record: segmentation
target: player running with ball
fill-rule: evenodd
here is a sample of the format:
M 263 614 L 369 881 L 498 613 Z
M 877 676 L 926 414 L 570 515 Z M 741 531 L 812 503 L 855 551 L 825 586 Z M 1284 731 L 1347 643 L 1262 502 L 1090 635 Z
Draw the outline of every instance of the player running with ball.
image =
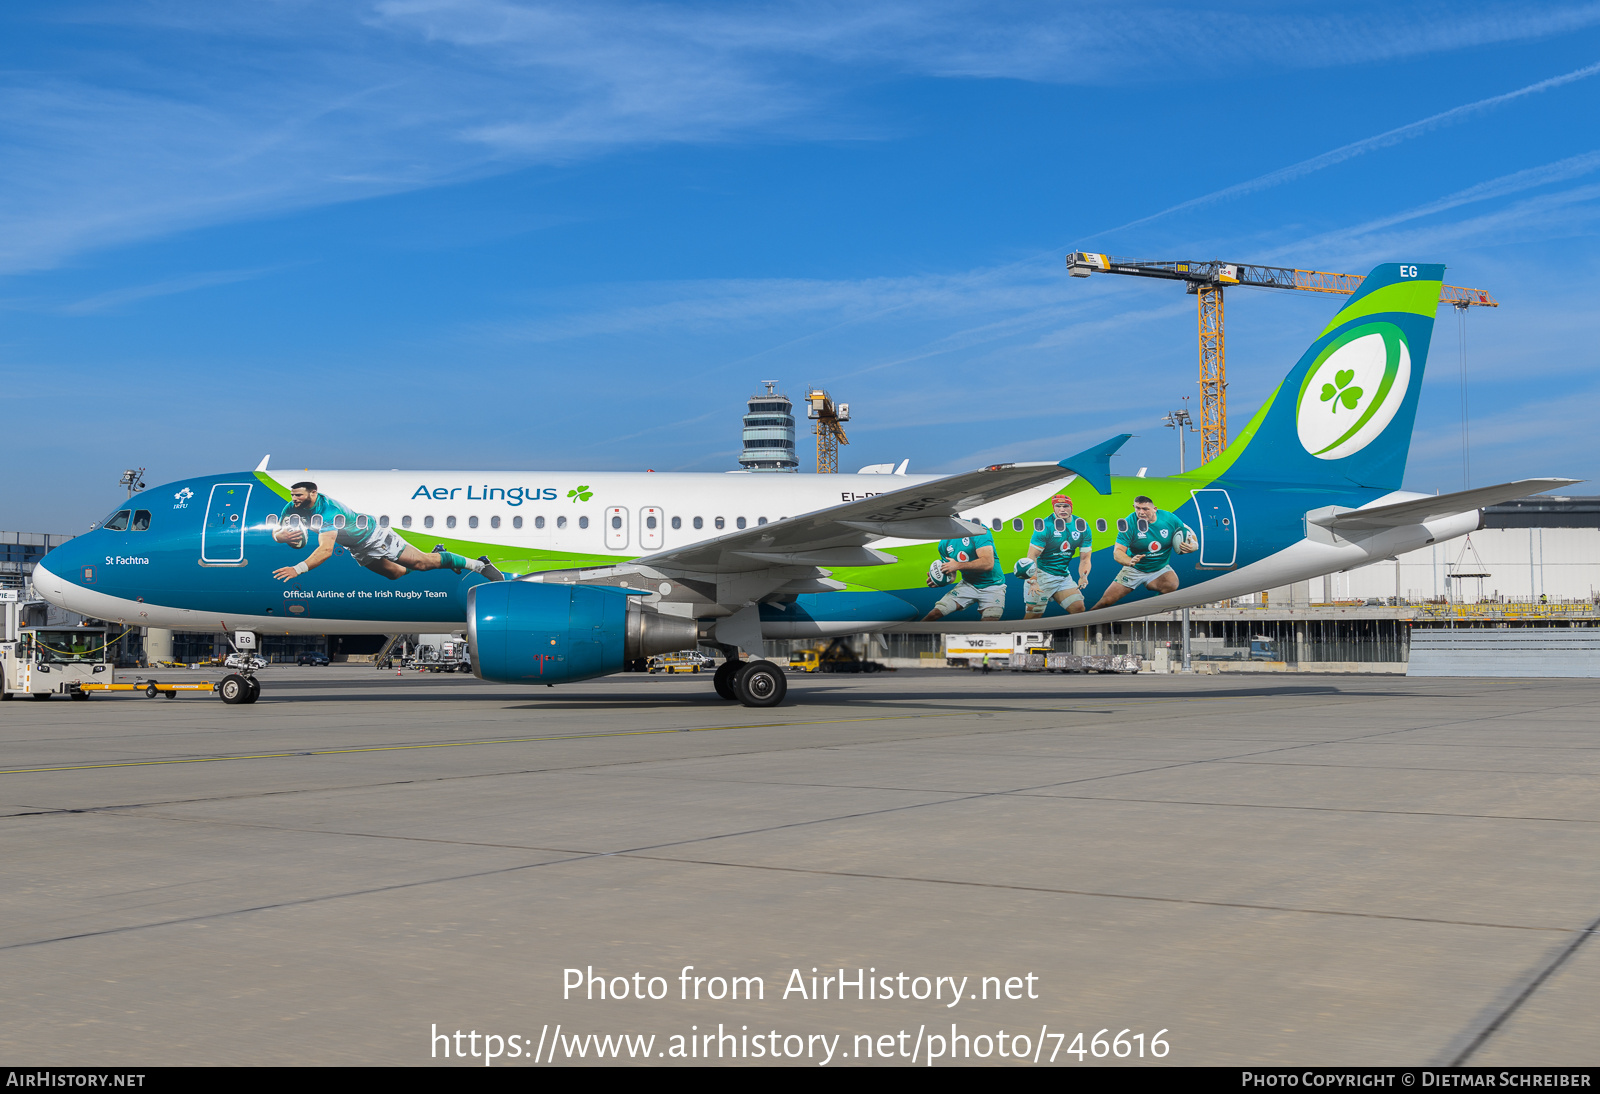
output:
M 1033 534 L 1028 558 L 1017 563 L 1017 572 L 1025 578 L 1024 591 L 1025 619 L 1035 619 L 1044 614 L 1051 600 L 1058 602 L 1070 613 L 1082 613 L 1086 607 L 1081 589 L 1086 588 L 1092 564 L 1092 533 L 1087 522 L 1074 518 L 1072 499 L 1064 493 L 1051 498 L 1054 517 L 1043 522 L 1043 528 Z M 1080 560 L 1077 581 L 1072 578 L 1070 563 L 1075 556 Z
M 1175 591 L 1179 586 L 1179 577 L 1169 564 L 1172 553 L 1189 553 L 1197 549 L 1196 537 L 1191 529 L 1172 513 L 1156 509 L 1150 497 L 1140 496 L 1135 499 L 1135 509 L 1126 522 L 1126 529 L 1118 534 L 1113 554 L 1122 569 L 1094 607 L 1098 609 L 1113 605 L 1135 589 L 1144 586 L 1159 594 Z

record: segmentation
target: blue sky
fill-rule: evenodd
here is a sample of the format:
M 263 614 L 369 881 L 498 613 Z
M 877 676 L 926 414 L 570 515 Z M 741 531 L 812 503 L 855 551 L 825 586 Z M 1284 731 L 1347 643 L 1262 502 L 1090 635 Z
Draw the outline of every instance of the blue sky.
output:
M 1214 258 L 1362 273 L 1380 261 L 1445 261 L 1450 282 L 1489 289 L 1504 306 L 1466 316 L 1472 481 L 1556 474 L 1600 480 L 1586 421 L 1600 391 L 1596 285 L 1600 195 L 1600 3 L 1282 5 L 899 3 L 522 3 L 494 0 L 171 2 L 17 3 L 0 10 L 0 382 L 11 458 L 0 491 L 0 527 L 74 532 L 104 514 L 123 466 L 147 465 L 149 482 L 252 466 L 269 451 L 276 466 L 714 470 L 736 467 L 741 404 L 761 379 L 826 386 L 854 412 L 844 467 L 909 458 L 915 471 L 954 471 L 1002 459 L 1057 459 L 1119 431 L 1136 433 L 1117 470 L 1176 471 L 1177 441 L 1159 417 L 1197 395 L 1194 300 L 1168 283 L 1065 276 L 1064 253 L 1076 246 L 1140 258 Z M 1242 426 L 1337 306 L 1337 297 L 1240 289 L 1227 293 L 1230 421 Z M 1447 309 L 1437 324 L 1407 486 L 1450 491 L 1463 483 L 1458 317 Z

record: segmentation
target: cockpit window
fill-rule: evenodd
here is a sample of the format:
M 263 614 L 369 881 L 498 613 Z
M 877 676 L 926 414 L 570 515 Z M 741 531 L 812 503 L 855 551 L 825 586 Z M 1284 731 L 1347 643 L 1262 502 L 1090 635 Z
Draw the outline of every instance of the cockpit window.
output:
M 107 519 L 103 526 L 106 530 L 119 531 L 124 531 L 128 529 L 131 514 L 130 510 L 119 510 Z
M 131 525 L 131 531 L 144 531 L 149 529 L 151 518 L 151 511 L 141 509 L 134 512 Z

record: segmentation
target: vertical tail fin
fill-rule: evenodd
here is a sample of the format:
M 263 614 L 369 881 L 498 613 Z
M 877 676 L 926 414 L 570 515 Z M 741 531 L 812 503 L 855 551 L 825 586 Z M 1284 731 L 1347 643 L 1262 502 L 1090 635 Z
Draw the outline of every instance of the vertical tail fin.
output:
M 1385 264 L 1375 268 L 1314 341 L 1256 417 L 1219 461 L 1218 471 L 1232 478 L 1397 489 L 1403 478 L 1444 269 L 1439 264 Z

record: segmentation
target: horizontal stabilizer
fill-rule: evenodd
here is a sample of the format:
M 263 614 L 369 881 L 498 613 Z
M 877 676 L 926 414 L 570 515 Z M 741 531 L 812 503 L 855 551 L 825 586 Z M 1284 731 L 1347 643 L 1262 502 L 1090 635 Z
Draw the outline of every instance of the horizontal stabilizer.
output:
M 1417 524 L 1521 498 L 1581 481 L 1566 478 L 1523 480 L 1448 494 L 1430 496 L 1369 508 L 1349 509 L 1333 506 L 1309 512 L 1306 516 L 1310 523 L 1339 532 L 1374 531 Z
M 932 540 L 967 537 L 981 534 L 986 530 L 982 525 L 952 517 L 913 517 L 902 520 L 890 521 L 864 521 L 842 520 L 836 522 L 842 526 L 880 536 L 910 540 Z
M 1111 492 L 1109 459 L 1131 438 L 1132 434 L 1122 434 L 1061 461 L 1059 466 L 1076 474 L 1090 485 L 1099 495 L 1108 496 Z

